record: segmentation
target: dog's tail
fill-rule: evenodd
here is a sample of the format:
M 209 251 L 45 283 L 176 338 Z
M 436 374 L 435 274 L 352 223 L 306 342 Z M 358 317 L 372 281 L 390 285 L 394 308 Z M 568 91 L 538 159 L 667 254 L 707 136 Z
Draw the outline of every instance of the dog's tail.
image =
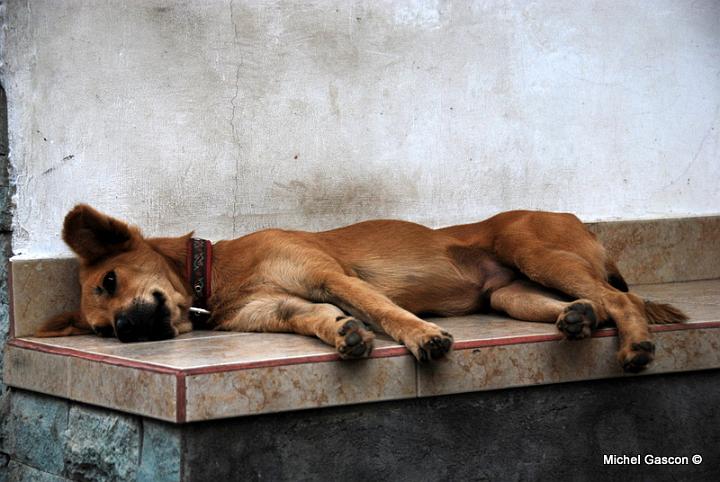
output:
M 688 318 L 687 315 L 679 309 L 669 304 L 655 302 L 648 300 L 644 300 L 644 306 L 647 319 L 652 324 L 666 324 L 687 322 Z M 609 284 L 620 291 L 625 292 L 629 292 L 629 287 L 620 272 L 616 264 L 612 260 L 607 260 L 606 265 L 607 276 Z
M 677 308 L 669 304 L 655 302 L 648 300 L 644 300 L 644 305 L 647 318 L 651 324 L 660 324 L 681 323 L 687 321 L 688 319 L 687 315 Z

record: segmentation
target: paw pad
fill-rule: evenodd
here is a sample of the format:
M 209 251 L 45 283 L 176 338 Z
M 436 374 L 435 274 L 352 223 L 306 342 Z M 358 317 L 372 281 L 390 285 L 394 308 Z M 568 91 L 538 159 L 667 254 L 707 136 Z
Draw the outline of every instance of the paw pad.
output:
M 654 342 L 647 340 L 640 342 L 635 342 L 631 344 L 631 349 L 623 357 L 623 368 L 625 372 L 635 373 L 639 372 L 646 368 L 654 359 L 655 347 Z
M 453 344 L 453 337 L 448 331 L 441 331 L 440 336 L 433 336 L 427 341 L 419 347 L 418 352 L 419 356 L 418 358 L 421 362 L 425 362 L 442 358 L 450 351 Z
M 338 329 L 338 334 L 341 337 L 336 344 L 337 349 L 342 358 L 359 358 L 369 356 L 373 347 L 374 334 L 366 329 L 364 324 L 357 320 L 350 318 Z
M 578 301 L 567 307 L 559 317 L 556 325 L 560 331 L 564 333 L 568 339 L 581 339 L 590 336 L 591 332 L 597 325 L 597 317 L 593 307 L 589 302 Z

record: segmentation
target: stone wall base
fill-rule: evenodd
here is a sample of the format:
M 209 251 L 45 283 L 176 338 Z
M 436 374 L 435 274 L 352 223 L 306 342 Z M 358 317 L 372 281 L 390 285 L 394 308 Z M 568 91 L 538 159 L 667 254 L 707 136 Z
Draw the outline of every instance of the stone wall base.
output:
M 720 370 L 581 382 L 254 416 L 181 425 L 174 425 L 14 389 L 2 411 L 7 425 L 0 441 L 0 482 L 32 480 L 152 481 L 299 480 L 587 480 L 715 480 L 720 469 Z M 603 465 L 603 455 L 703 456 L 700 465 Z

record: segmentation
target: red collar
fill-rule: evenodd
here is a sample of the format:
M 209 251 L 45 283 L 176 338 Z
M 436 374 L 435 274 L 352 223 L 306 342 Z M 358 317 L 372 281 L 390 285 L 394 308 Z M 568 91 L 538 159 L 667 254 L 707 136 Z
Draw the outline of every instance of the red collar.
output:
M 189 282 L 193 293 L 193 307 L 208 311 L 208 301 L 211 295 L 212 244 L 212 242 L 208 240 L 197 238 L 189 238 L 186 253 L 186 278 Z

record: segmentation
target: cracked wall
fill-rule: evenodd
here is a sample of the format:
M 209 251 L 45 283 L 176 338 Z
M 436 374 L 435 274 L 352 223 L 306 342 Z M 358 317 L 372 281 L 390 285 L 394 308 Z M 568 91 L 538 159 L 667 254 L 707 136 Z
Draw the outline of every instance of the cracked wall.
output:
M 59 238 L 62 217 L 73 204 L 83 201 L 136 223 L 152 234 L 179 234 L 195 229 L 199 236 L 220 239 L 271 226 L 318 230 L 370 218 L 403 218 L 437 226 L 480 219 L 501 210 L 524 208 L 573 211 L 587 221 L 718 214 L 719 208 L 720 4 L 711 1 L 638 3 L 593 1 L 579 3 L 420 1 L 372 2 L 159 1 L 95 2 L 7 1 L 1 79 L 9 97 L 10 153 L 17 180 L 17 212 L 13 234 L 15 253 L 52 254 L 66 251 Z

